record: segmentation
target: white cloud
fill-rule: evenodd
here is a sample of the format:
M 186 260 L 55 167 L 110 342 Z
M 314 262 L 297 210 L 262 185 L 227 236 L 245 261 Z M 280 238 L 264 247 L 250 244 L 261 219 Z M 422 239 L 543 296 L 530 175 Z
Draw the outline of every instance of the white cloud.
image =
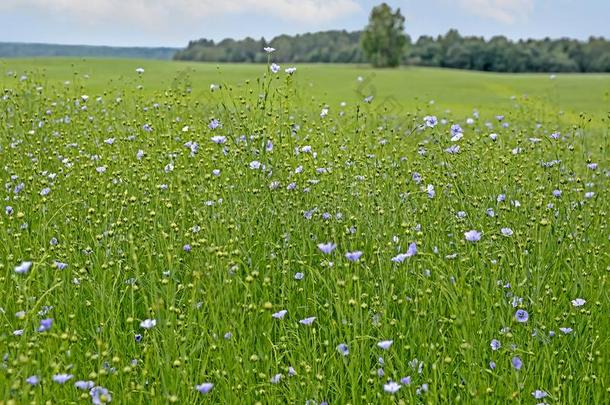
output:
M 258 15 L 268 15 L 285 20 L 309 24 L 327 23 L 360 11 L 361 7 L 356 0 L 0 0 L 0 11 L 15 10 L 32 10 L 62 14 L 68 19 L 76 17 L 81 24 L 110 24 L 120 22 L 135 24 L 144 28 L 153 28 L 157 25 L 165 26 L 176 23 L 181 19 L 186 22 L 204 22 L 217 16 L 236 14 L 251 14 L 253 19 Z
M 459 0 L 458 3 L 460 7 L 471 13 L 482 17 L 489 18 L 504 24 L 511 24 L 519 20 L 523 20 L 528 18 L 534 10 L 534 0 Z

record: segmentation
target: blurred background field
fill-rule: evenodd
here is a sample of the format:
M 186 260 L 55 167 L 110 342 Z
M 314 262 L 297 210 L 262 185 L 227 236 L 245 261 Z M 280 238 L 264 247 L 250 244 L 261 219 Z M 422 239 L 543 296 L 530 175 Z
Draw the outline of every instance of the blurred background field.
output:
M 547 117 L 551 115 L 564 116 L 567 122 L 579 121 L 582 113 L 598 122 L 607 116 L 610 109 L 610 74 L 507 74 L 418 67 L 402 67 L 398 69 L 377 69 L 362 65 L 318 64 L 298 64 L 295 79 L 300 85 L 301 96 L 311 98 L 321 104 L 336 105 L 341 102 L 354 103 L 372 95 L 376 104 L 386 103 L 390 108 L 400 106 L 405 111 L 414 112 L 425 104 L 434 103 L 433 109 L 442 112 L 449 110 L 454 114 L 469 115 L 475 109 L 488 114 L 504 114 L 513 107 L 515 97 L 521 100 L 525 97 L 535 102 L 538 113 Z M 90 92 L 102 94 L 107 89 L 133 81 L 133 91 L 141 84 L 143 92 L 151 94 L 180 86 L 190 87 L 195 95 L 209 95 L 211 84 L 225 84 L 238 87 L 255 78 L 265 69 L 265 65 L 249 64 L 227 64 L 121 59 L 32 58 L 0 60 L 0 85 L 5 88 L 25 75 L 33 75 L 44 86 L 62 86 L 67 80 L 76 85 L 75 92 L 81 84 Z M 134 70 L 140 66 L 146 70 L 140 79 Z

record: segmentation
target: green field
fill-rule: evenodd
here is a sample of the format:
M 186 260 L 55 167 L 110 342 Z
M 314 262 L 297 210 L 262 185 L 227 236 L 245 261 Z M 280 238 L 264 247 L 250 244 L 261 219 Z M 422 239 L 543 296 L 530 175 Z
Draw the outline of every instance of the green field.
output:
M 554 80 L 548 74 L 503 74 L 423 68 L 373 69 L 365 66 L 320 64 L 316 65 L 299 65 L 297 81 L 301 89 L 301 97 L 310 102 L 305 96 L 314 97 L 316 103 L 326 103 L 336 105 L 341 102 L 356 102 L 369 95 L 375 95 L 378 103 L 383 101 L 391 105 L 397 103 L 409 112 L 419 108 L 431 109 L 427 104 L 431 101 L 435 102 L 433 109 L 440 112 L 447 110 L 463 115 L 472 113 L 473 109 L 495 113 L 508 113 L 515 104 L 511 97 L 519 99 L 528 98 L 536 103 L 538 114 L 545 117 L 563 112 L 573 121 L 581 113 L 606 118 L 610 110 L 610 74 L 558 74 Z M 146 73 L 141 81 L 144 92 L 150 94 L 185 84 L 191 86 L 195 95 L 208 96 L 210 83 L 224 83 L 239 88 L 247 80 L 256 78 L 266 68 L 261 65 L 228 64 L 222 65 L 203 63 L 118 59 L 94 59 L 88 60 L 64 58 L 51 59 L 41 58 L 37 59 L 10 59 L 0 60 L 0 72 L 12 72 L 18 75 L 35 73 L 46 86 L 70 81 L 84 86 L 93 94 L 99 94 L 110 89 L 116 89 L 117 83 L 123 91 L 133 90 L 137 84 L 133 72 L 136 67 L 144 68 Z M 10 80 L 3 74 L 0 85 Z M 356 80 L 360 76 L 363 82 Z
M 376 70 L 356 66 L 299 65 L 295 74 L 270 73 L 264 65 L 213 65 L 149 61 L 39 59 L 0 61 L 0 88 L 0 174 L 3 204 L 0 213 L 0 403 L 237 404 L 602 404 L 610 402 L 610 233 L 610 145 L 606 75 L 503 75 L 424 69 Z

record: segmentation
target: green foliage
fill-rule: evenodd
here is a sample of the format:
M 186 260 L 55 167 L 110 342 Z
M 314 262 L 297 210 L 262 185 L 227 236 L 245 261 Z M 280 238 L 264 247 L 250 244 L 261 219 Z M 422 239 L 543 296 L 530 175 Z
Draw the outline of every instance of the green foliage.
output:
M 309 33 L 293 36 L 281 35 L 268 42 L 263 38 L 257 41 L 249 38 L 239 41 L 226 39 L 216 44 L 214 41 L 203 39 L 190 42 L 186 49 L 176 52 L 175 60 L 189 60 L 219 62 L 267 62 L 267 56 L 261 53 L 263 47 L 270 46 L 277 49 L 273 59 L 281 63 L 289 62 L 294 63 L 301 63 L 305 62 L 320 63 L 364 62 L 364 58 L 359 45 L 360 32 L 326 31 L 315 33 Z
M 394 12 L 385 2 L 372 9 L 367 27 L 363 30 L 361 42 L 364 52 L 368 60 L 376 67 L 395 67 L 399 65 L 407 40 L 404 30 L 404 18 L 401 14 L 399 8 Z
M 514 42 L 500 35 L 487 40 L 481 37 L 463 37 L 454 29 L 441 37 L 420 36 L 412 45 L 409 37 L 398 36 L 393 43 L 381 28 L 380 34 L 365 34 L 361 32 L 331 31 L 292 36 L 282 35 L 268 42 L 263 39 L 256 41 L 248 38 L 242 41 L 225 40 L 218 43 L 204 39 L 190 42 L 187 48 L 176 53 L 175 59 L 216 62 L 266 62 L 266 56 L 259 52 L 267 44 L 277 49 L 275 60 L 281 63 L 319 63 L 323 62 L 342 63 L 363 63 L 368 61 L 359 43 L 379 50 L 371 53 L 369 59 L 379 66 L 390 63 L 417 66 L 444 67 L 472 70 L 521 73 L 526 72 L 610 72 L 610 42 L 602 38 L 591 38 L 586 42 L 568 39 L 521 40 Z M 404 42 L 404 47 L 401 53 L 383 52 L 380 49 L 392 49 Z M 396 15 L 385 9 L 378 12 L 386 21 Z M 397 24 L 401 24 L 401 19 L 397 18 Z
M 609 153 L 608 122 L 595 117 L 596 129 L 584 116 L 572 118 L 530 98 L 520 97 L 501 107 L 489 99 L 475 115 L 465 92 L 458 95 L 467 114 L 446 112 L 441 96 L 459 85 L 501 86 L 516 77 L 421 69 L 414 73 L 422 88 L 443 86 L 436 103 L 418 102 L 411 109 L 382 103 L 397 78 L 413 72 L 334 66 L 299 66 L 295 74 L 271 74 L 265 65 L 223 66 L 134 61 L 39 61 L 1 77 L 0 118 L 0 194 L 0 399 L 8 404 L 91 403 L 92 394 L 73 385 L 79 379 L 109 391 L 94 405 L 112 400 L 112 404 L 304 404 L 307 400 L 335 404 L 430 404 L 534 403 L 532 393 L 540 390 L 552 404 L 606 403 L 610 384 L 610 310 L 608 270 Z M 371 103 L 353 97 L 340 104 L 333 92 L 371 83 L 383 78 Z M 525 89 L 545 89 L 551 80 L 546 76 L 529 76 Z M 418 252 L 400 263 L 391 260 L 414 242 Z M 592 77 L 579 75 L 567 79 L 580 93 Z M 463 234 L 473 229 L 483 233 L 480 242 L 468 242 Z M 453 142 L 450 124 L 461 124 L 464 137 Z M 423 116 L 435 114 L 440 120 L 434 128 L 424 127 Z M 389 380 L 402 383 L 395 395 L 383 391 Z M 57 373 L 73 375 L 64 385 L 51 380 Z M 325 255 L 318 244 L 330 241 L 338 247 Z M 517 309 L 529 312 L 528 322 L 518 322 Z M 206 381 L 215 385 L 205 394 L 196 388 Z M 524 365 L 516 371 L 510 361 L 518 355 Z M 44 318 L 54 319 L 49 329 L 39 330 Z M 379 76 L 367 82 L 354 79 L 374 73 Z M 445 152 L 452 145 L 460 145 L 459 154 Z M 41 380 L 36 386 L 26 381 L 33 374 Z M 562 99 L 566 88 L 558 88 L 554 96 Z M 361 250 L 358 261 L 345 254 Z M 393 340 L 385 351 L 377 343 Z M 272 316 L 282 310 L 288 311 L 282 319 Z M 316 317 L 309 326 L 299 321 Z

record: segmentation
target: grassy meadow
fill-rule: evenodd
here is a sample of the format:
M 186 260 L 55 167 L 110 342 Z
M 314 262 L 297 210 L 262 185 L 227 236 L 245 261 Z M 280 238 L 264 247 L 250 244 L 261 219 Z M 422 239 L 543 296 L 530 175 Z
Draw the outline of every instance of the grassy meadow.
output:
M 127 60 L 32 59 L 0 61 L 0 175 L 3 185 L 0 223 L 0 404 L 116 403 L 121 404 L 456 404 L 601 404 L 610 402 L 610 230 L 608 226 L 610 163 L 608 75 L 510 75 L 427 69 L 375 70 L 359 66 L 297 65 L 294 73 L 272 72 L 264 65 L 225 65 Z
M 374 95 L 378 104 L 384 102 L 391 107 L 395 105 L 412 112 L 418 108 L 428 110 L 430 101 L 434 103 L 434 110 L 451 112 L 462 116 L 471 114 L 473 109 L 487 110 L 491 114 L 513 110 L 516 98 L 522 103 L 529 99 L 531 112 L 543 118 L 560 116 L 566 123 L 576 121 L 582 112 L 589 116 L 607 117 L 610 107 L 610 74 L 558 74 L 553 80 L 549 74 L 505 74 L 413 67 L 394 69 L 378 69 L 355 65 L 310 64 L 298 66 L 299 75 L 294 79 L 299 88 L 299 96 L 303 102 L 316 105 L 326 103 L 337 106 L 340 102 L 361 102 L 364 97 Z M 68 81 L 72 83 L 71 92 L 78 91 L 80 86 L 92 93 L 132 93 L 138 84 L 144 85 L 141 93 L 151 96 L 171 89 L 191 87 L 194 95 L 199 99 L 209 100 L 209 85 L 225 83 L 237 89 L 247 87 L 246 80 L 255 81 L 261 71 L 261 65 L 243 64 L 221 64 L 120 59 L 35 58 L 31 59 L 0 59 L 0 84 L 8 83 L 13 75 L 33 74 L 42 85 L 57 85 Z M 134 66 L 143 67 L 147 73 L 140 78 L 133 77 Z

